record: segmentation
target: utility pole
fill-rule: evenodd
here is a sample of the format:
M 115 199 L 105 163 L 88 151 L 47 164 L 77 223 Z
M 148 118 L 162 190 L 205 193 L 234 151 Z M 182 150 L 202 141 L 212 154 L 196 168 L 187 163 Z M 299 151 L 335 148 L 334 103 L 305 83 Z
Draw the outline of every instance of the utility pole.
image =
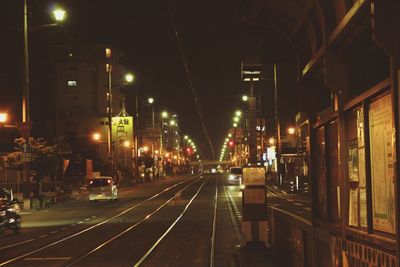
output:
M 110 48 L 106 48 L 106 60 L 107 82 L 107 107 L 108 129 L 107 141 L 108 161 L 108 175 L 113 176 L 114 165 L 113 158 L 112 135 L 112 75 L 111 54 L 111 50 Z
M 250 159 L 250 163 L 256 163 L 257 161 L 257 157 L 256 136 L 256 98 L 254 95 L 254 89 L 253 80 L 251 80 L 250 83 L 250 95 L 248 99 L 249 113 L 249 136 L 249 147 Z
M 276 156 L 277 164 L 277 174 L 279 178 L 279 174 L 280 176 L 279 170 L 281 154 L 281 143 L 280 124 L 278 110 L 278 101 L 277 82 L 277 67 L 275 63 L 273 67 L 274 69 L 274 100 L 275 108 L 274 106 L 275 122 L 275 127 L 277 142 L 276 146 L 277 148 Z

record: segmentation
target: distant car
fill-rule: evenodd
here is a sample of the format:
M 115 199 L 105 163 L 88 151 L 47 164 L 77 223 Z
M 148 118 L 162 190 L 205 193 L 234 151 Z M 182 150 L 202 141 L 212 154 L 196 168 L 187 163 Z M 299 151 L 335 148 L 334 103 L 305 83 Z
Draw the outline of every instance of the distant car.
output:
M 242 182 L 242 168 L 240 167 L 231 167 L 230 169 L 230 173 L 228 177 L 228 180 L 229 184 L 236 184 L 240 185 Z
M 106 200 L 116 200 L 118 199 L 117 188 L 113 181 L 112 177 L 103 176 L 103 177 L 94 178 L 90 180 L 88 185 L 89 189 L 89 201 Z
M 20 232 L 21 227 L 21 223 L 20 208 L 17 200 L 13 198 L 13 195 L 11 190 L 4 189 L 0 188 L 0 233 L 8 229 L 12 230 L 16 233 Z

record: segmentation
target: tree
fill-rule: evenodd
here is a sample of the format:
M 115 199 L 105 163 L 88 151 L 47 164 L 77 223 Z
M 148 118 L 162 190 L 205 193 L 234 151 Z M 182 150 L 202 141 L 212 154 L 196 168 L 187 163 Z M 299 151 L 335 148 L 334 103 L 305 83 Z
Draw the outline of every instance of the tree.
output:
M 58 151 L 57 145 L 52 145 L 48 143 L 45 139 L 41 138 L 30 138 L 30 143 L 26 150 L 31 154 L 31 158 L 30 167 L 31 171 L 40 179 L 47 175 L 51 175 L 55 173 L 59 167 L 60 157 Z M 22 169 L 24 162 L 23 152 L 26 141 L 22 138 L 18 138 L 14 140 L 15 145 L 16 143 L 15 151 L 10 153 L 6 155 L 6 163 L 10 168 L 17 169 Z

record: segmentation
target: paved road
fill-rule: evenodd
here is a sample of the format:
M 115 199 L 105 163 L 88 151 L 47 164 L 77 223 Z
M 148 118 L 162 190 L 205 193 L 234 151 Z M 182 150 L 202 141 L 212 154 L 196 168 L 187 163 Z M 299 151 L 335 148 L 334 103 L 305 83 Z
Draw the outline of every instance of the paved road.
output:
M 19 234 L 7 233 L 0 236 L 0 266 L 222 266 L 273 266 L 272 257 L 266 248 L 251 248 L 243 246 L 240 230 L 241 210 L 241 192 L 238 186 L 227 185 L 227 175 L 197 174 L 170 178 L 119 190 L 119 201 L 90 203 L 85 196 L 73 202 L 59 205 L 51 209 L 23 215 L 23 231 Z M 279 191 L 271 189 L 268 195 L 271 205 L 284 208 L 289 205 L 299 208 L 298 200 L 293 200 Z M 306 203 L 302 203 L 304 210 L 307 209 Z

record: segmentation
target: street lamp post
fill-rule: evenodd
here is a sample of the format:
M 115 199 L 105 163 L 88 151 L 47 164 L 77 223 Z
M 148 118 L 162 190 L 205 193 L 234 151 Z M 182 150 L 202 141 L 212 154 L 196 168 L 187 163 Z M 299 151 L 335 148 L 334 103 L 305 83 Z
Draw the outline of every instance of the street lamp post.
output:
M 112 138 L 112 70 L 111 57 L 112 53 L 110 48 L 106 48 L 105 50 L 106 56 L 106 61 L 107 83 L 107 117 L 108 121 L 107 142 L 107 151 L 108 175 L 113 176 L 114 164 L 113 159 Z
M 29 81 L 30 83 L 29 74 L 29 48 L 28 35 L 29 31 L 28 26 L 28 0 L 24 0 L 23 5 L 23 64 L 22 99 L 22 123 L 18 123 L 18 128 L 22 136 L 25 140 L 26 145 L 29 149 L 30 130 L 32 123 L 30 120 L 30 100 L 29 96 L 30 94 Z M 28 161 L 25 161 L 23 165 L 23 175 L 28 184 L 29 198 L 31 199 L 32 190 L 31 186 L 30 175 L 30 165 Z M 58 22 L 63 20 L 65 15 L 65 10 L 58 9 L 53 11 L 54 18 Z M 40 26 L 56 26 L 59 24 L 55 23 L 56 24 L 42 25 Z M 32 201 L 30 201 L 30 206 L 32 209 Z
M 155 122 L 154 105 L 154 98 L 150 97 L 149 99 L 148 97 L 148 103 L 151 105 L 152 109 L 152 153 L 153 165 L 152 165 L 153 181 L 155 178 L 155 166 L 154 166 L 156 161 L 155 160 Z

